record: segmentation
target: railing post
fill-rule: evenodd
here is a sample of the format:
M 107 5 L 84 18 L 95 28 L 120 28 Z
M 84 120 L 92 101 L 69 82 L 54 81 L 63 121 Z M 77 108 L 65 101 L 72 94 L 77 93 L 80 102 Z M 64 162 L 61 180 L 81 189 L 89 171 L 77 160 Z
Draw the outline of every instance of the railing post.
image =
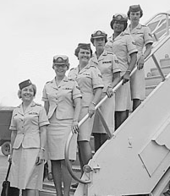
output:
M 166 25 L 167 33 L 167 37 L 169 34 L 169 17 L 167 13 L 166 18 Z
M 154 54 L 152 54 L 152 57 L 155 64 L 156 65 L 159 72 L 162 78 L 162 81 L 166 80 L 165 79 L 165 77 L 163 73 L 157 60 Z

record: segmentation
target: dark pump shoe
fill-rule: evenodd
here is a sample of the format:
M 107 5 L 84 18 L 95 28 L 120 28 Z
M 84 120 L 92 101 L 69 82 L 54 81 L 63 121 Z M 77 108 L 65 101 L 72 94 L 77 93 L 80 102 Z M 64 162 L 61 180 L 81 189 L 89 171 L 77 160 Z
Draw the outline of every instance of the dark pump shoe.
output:
M 75 183 L 71 185 L 71 187 L 76 189 L 78 187 L 78 183 Z

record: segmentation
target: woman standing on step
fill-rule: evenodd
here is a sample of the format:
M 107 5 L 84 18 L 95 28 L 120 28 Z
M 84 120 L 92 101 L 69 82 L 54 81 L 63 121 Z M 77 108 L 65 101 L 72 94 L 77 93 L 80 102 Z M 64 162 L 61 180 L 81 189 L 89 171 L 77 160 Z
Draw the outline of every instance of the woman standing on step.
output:
M 69 60 L 67 56 L 63 55 L 57 55 L 53 57 L 53 68 L 55 72 L 55 77 L 53 80 L 46 83 L 43 90 L 43 96 L 42 100 L 44 101 L 45 108 L 47 112 L 50 123 L 47 133 L 47 146 L 49 159 L 51 160 L 52 173 L 55 186 L 56 190 L 56 196 L 62 196 L 62 183 L 64 186 L 64 196 L 69 196 L 71 181 L 71 177 L 66 167 L 65 162 L 64 151 L 67 139 L 71 131 L 78 132 L 78 123 L 79 115 L 81 107 L 81 98 L 82 96 L 78 86 L 77 82 L 71 79 L 68 79 L 65 74 L 69 67 Z M 70 148 L 69 160 L 76 160 L 77 141 L 72 140 L 74 142 L 70 144 Z
M 79 61 L 79 65 L 77 67 L 70 70 L 69 77 L 75 79 L 78 83 L 80 87 L 80 89 L 82 93 L 82 107 L 80 116 L 80 120 L 87 114 L 89 113 L 89 118 L 80 126 L 79 131 L 78 138 L 79 156 L 81 168 L 81 169 L 83 173 L 83 166 L 87 164 L 92 157 L 92 153 L 90 144 L 90 140 L 94 118 L 95 107 L 98 102 L 100 98 L 102 93 L 103 83 L 101 74 L 99 70 L 96 66 L 89 64 L 89 61 L 92 55 L 92 51 L 90 45 L 91 44 L 88 44 L 80 43 L 76 49 L 75 54 Z
M 128 26 L 127 31 L 130 32 L 134 39 L 138 50 L 137 58 L 137 62 L 136 67 L 137 65 L 137 70 L 132 76 L 130 81 L 131 91 L 131 98 L 133 101 L 133 110 L 135 110 L 141 103 L 141 101 L 145 99 L 145 83 L 144 64 L 144 60 L 148 57 L 151 52 L 152 44 L 153 44 L 153 40 L 149 27 L 140 24 L 140 19 L 143 15 L 143 12 L 140 6 L 141 5 L 134 5 L 130 6 L 127 14 L 130 21 L 130 25 Z
M 43 177 L 44 165 L 44 154 L 46 142 L 46 126 L 49 124 L 45 109 L 40 104 L 36 104 L 33 100 L 36 94 L 36 85 L 32 84 L 30 80 L 25 80 L 19 84 L 19 88 L 18 95 L 22 102 L 19 106 L 14 109 L 11 122 L 10 129 L 12 131 L 11 136 L 11 150 L 10 157 L 9 161 L 12 161 L 12 164 L 10 172 L 9 180 L 11 186 L 16 187 L 22 190 L 22 196 L 36 196 L 36 190 L 41 190 L 42 188 Z
M 98 30 L 91 35 L 91 41 L 94 46 L 96 50 L 92 57 L 90 61 L 90 63 L 98 67 L 101 72 L 104 84 L 103 92 L 101 98 L 101 99 L 105 97 L 107 94 L 108 98 L 100 107 L 100 109 L 105 120 L 108 126 L 109 130 L 111 134 L 112 135 L 115 129 L 114 121 L 115 105 L 115 94 L 112 90 L 117 83 L 119 82 L 120 78 L 120 73 L 119 62 L 116 56 L 111 52 L 106 51 L 104 48 L 107 41 L 107 35 L 105 32 Z M 95 143 L 95 151 L 97 151 L 100 147 L 108 138 L 108 136 L 105 129 L 102 124 L 102 123 L 98 114 L 96 112 L 93 128 L 93 132 Z
M 109 38 L 108 37 L 108 41 L 105 46 L 106 50 L 108 50 L 114 53 L 117 57 L 119 61 L 121 72 L 120 74 L 123 80 L 123 85 L 116 91 L 115 98 L 115 107 L 116 105 L 115 114 L 115 129 L 116 129 L 126 120 L 129 115 L 129 110 L 131 110 L 130 84 L 129 82 L 130 78 L 130 74 L 134 68 L 136 63 L 137 57 L 137 49 L 134 40 L 130 34 L 131 33 L 125 32 L 124 32 L 127 26 L 127 19 L 126 15 L 122 14 L 114 14 L 110 24 L 111 27 L 114 31 L 113 35 Z

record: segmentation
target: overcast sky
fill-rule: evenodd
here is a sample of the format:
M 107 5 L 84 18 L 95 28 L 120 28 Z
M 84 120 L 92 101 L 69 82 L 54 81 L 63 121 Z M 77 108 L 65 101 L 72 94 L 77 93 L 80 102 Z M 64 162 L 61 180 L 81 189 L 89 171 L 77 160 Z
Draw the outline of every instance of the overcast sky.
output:
M 41 103 L 42 90 L 45 83 L 54 78 L 54 72 L 52 69 L 52 59 L 54 55 L 63 54 L 69 56 L 71 67 L 77 66 L 78 62 L 76 56 L 74 56 L 74 51 L 79 42 L 89 43 L 90 35 L 97 30 L 104 30 L 108 35 L 112 35 L 112 31 L 110 27 L 110 22 L 114 13 L 124 13 L 126 14 L 130 5 L 140 4 L 145 15 L 141 18 L 141 23 L 144 23 L 157 13 L 164 12 L 170 10 L 170 0 L 162 0 L 157 2 L 154 0 L 124 0 L 120 1 L 112 0 L 0 0 L 0 20 L 1 28 L 0 35 L 1 39 L 0 46 L 1 57 L 0 94 L 0 105 L 7 106 L 17 106 L 21 101 L 17 98 L 18 83 L 24 80 L 29 79 L 36 84 L 38 91 L 35 100 L 36 102 Z

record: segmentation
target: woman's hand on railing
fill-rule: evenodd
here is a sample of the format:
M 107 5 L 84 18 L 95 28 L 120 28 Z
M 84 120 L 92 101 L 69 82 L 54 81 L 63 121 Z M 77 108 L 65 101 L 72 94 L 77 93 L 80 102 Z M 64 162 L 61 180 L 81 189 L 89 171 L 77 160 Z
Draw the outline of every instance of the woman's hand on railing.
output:
M 144 64 L 144 57 L 145 56 L 141 55 L 137 63 L 137 69 L 139 70 L 143 68 Z
M 122 77 L 122 85 L 129 81 L 130 79 L 130 73 L 131 73 L 128 69 Z
M 109 98 L 113 96 L 113 90 L 111 86 L 108 86 L 107 88 L 107 92 L 106 93 Z
M 92 102 L 91 102 L 88 109 L 89 117 L 90 119 L 92 117 L 95 112 L 95 104 Z
M 78 123 L 78 121 L 77 120 L 73 120 L 72 127 L 72 133 L 78 133 L 79 128 Z

